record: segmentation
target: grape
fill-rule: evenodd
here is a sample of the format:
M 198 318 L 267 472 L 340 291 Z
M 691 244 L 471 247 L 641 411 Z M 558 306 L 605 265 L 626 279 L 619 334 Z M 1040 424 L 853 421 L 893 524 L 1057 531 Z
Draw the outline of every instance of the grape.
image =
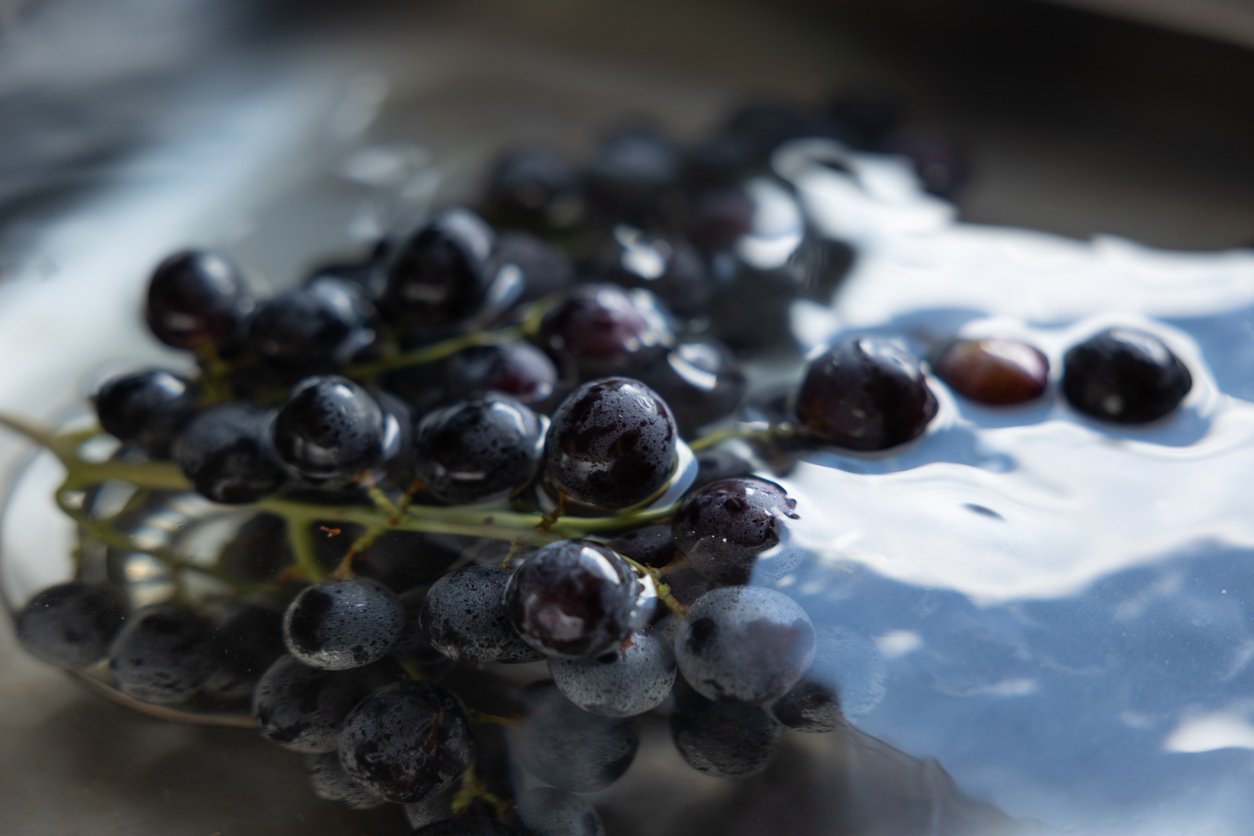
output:
M 774 590 L 758 587 L 724 587 L 707 592 L 692 605 L 685 616 L 676 645 L 677 662 L 684 679 L 703 696 L 713 700 L 735 700 L 752 703 L 768 703 L 784 695 L 801 678 L 813 658 L 815 650 L 815 630 L 808 616 L 792 599 Z
M 686 436 L 695 435 L 700 428 L 730 415 L 740 406 L 747 390 L 747 378 L 725 346 L 713 340 L 687 340 L 679 344 L 641 373 L 641 378 L 657 392 L 671 408 L 681 432 Z
M 307 587 L 290 604 L 284 616 L 284 638 L 290 653 L 309 666 L 330 670 L 344 670 L 364 666 L 383 658 L 399 640 L 404 623 L 404 611 L 395 594 L 380 584 L 366 579 L 356 578 Z
M 529 836 L 604 836 L 605 830 L 600 818 L 593 806 L 577 795 L 551 787 L 538 787 L 522 793 L 516 798 L 516 809 L 522 825 Z
M 765 709 L 757 705 L 733 702 L 711 702 L 692 696 L 677 702 L 677 708 L 671 716 L 672 740 L 683 759 L 696 770 L 715 777 L 742 778 L 758 774 L 768 767 L 780 740 L 782 728 Z
M 307 480 L 322 480 L 348 478 L 380 463 L 383 457 L 386 425 L 384 413 L 376 400 L 358 384 L 338 376 L 309 377 L 295 387 L 275 417 L 271 433 L 275 450 L 284 463 Z
M 634 720 L 627 718 L 609 718 L 585 712 L 570 702 L 554 686 L 543 684 L 528 689 L 523 695 L 528 709 L 514 739 L 515 752 L 524 767 L 542 781 L 571 792 L 590 792 L 608 787 L 624 774 L 634 759 L 639 743 L 639 736 Z
M 1158 336 L 1140 330 L 1119 327 L 1101 331 L 1068 350 L 1064 356 L 1062 387 L 1065 397 L 1075 409 L 1089 416 L 1116 423 L 1133 424 L 1147 423 L 1164 417 L 1176 408 L 1192 386 L 1192 377 L 1187 367 Z
M 449 504 L 466 504 L 503 498 L 521 489 L 533 480 L 541 459 L 544 428 L 535 413 L 517 401 L 501 396 L 460 402 L 427 413 L 417 425 L 414 448 L 417 473 L 429 494 Z
M 583 377 L 621 373 L 646 367 L 675 342 L 675 328 L 669 314 L 650 291 L 641 289 L 628 290 L 609 284 L 590 284 L 573 289 L 562 302 L 548 311 L 540 323 L 539 338 L 544 346 Z
M 567 397 L 556 411 L 546 437 L 545 475 L 550 485 L 581 504 L 600 509 L 626 508 L 648 499 L 664 487 L 674 468 L 677 430 L 669 409 L 659 396 L 642 383 L 626 378 L 607 378 L 582 385 Z
M 436 824 L 448 818 L 451 814 L 451 803 L 456 787 L 451 787 L 445 791 L 431 796 L 421 801 L 404 805 L 407 820 L 411 829 L 418 830 L 427 826 Z
M 421 611 L 421 624 L 433 647 L 453 660 L 478 664 L 493 662 L 526 662 L 541 659 L 543 655 L 523 641 L 511 623 L 504 601 L 505 590 L 511 576 L 510 571 L 496 566 L 469 566 L 443 577 L 430 588 Z
M 376 795 L 367 788 L 350 777 L 344 770 L 336 751 L 306 756 L 306 766 L 310 776 L 310 781 L 316 795 L 325 800 L 341 803 L 353 809 L 369 809 L 385 803 L 384 799 Z
M 463 710 L 456 698 L 438 686 L 423 682 L 403 681 L 378 689 L 355 707 L 345 722 L 338 738 L 340 760 L 349 776 L 387 800 L 400 803 L 415 803 L 435 795 L 453 784 L 474 762 L 470 728 Z
M 712 288 L 705 265 L 696 249 L 683 240 L 649 233 L 626 225 L 619 225 L 614 228 L 609 239 L 596 255 L 589 272 L 597 278 L 623 288 L 636 288 L 650 291 L 663 302 L 668 310 L 683 319 L 691 319 L 703 314 Z
M 115 588 L 78 581 L 70 581 L 41 590 L 16 615 L 15 629 L 18 640 L 26 650 L 46 663 L 69 669 L 81 669 L 91 666 L 103 658 L 127 616 L 125 601 Z
M 961 395 L 981 403 L 993 405 L 1013 405 L 1033 400 L 1043 394 L 1047 386 L 1049 367 L 1047 358 L 1036 348 L 1020 341 L 1000 338 L 954 340 L 942 353 L 935 365 L 937 375 Z
M 111 643 L 108 653 L 110 669 L 116 686 L 124 693 L 141 701 L 156 704 L 175 704 L 184 702 L 196 694 L 213 670 L 214 659 L 211 628 L 198 614 L 172 605 L 157 605 L 134 612 Z
M 617 717 L 633 716 L 644 713 L 661 704 L 669 696 L 675 680 L 676 666 L 672 650 L 663 639 L 651 632 L 641 632 L 631 636 L 626 643 L 604 655 L 585 659 L 549 659 L 549 670 L 558 689 L 577 706 L 595 714 Z
M 607 544 L 610 549 L 643 565 L 654 568 L 660 568 L 670 563 L 676 554 L 676 547 L 671 526 L 662 524 L 635 529 L 625 533 L 612 540 Z
M 789 728 L 802 732 L 825 733 L 841 727 L 844 722 L 837 690 L 833 683 L 807 676 L 771 706 L 771 712 L 778 721 Z
M 462 321 L 478 313 L 485 301 L 491 279 L 486 263 L 493 243 L 492 231 L 477 215 L 465 209 L 458 208 L 444 211 L 398 244 L 385 273 L 385 287 L 381 303 L 382 313 L 406 325 L 421 327 L 445 326 Z
M 562 225 L 577 208 L 578 196 L 578 178 L 574 167 L 563 157 L 549 150 L 540 148 L 516 148 L 501 154 L 492 165 L 488 177 L 486 200 L 488 211 L 507 225 L 539 229 Z
M 285 748 L 302 753 L 320 753 L 336 750 L 338 732 L 349 711 L 369 693 L 377 678 L 372 669 L 335 672 L 308 667 L 292 656 L 282 656 L 263 674 L 256 687 L 253 699 L 253 713 L 265 738 Z
M 375 341 L 374 310 L 361 288 L 347 281 L 330 276 L 320 276 L 305 285 L 287 290 L 262 303 L 250 318 L 247 328 L 248 341 L 254 352 L 265 360 L 279 365 L 312 368 L 343 364 Z
M 840 447 L 863 451 L 883 450 L 908 442 L 922 434 L 937 411 L 937 403 L 916 363 L 885 340 L 871 337 L 855 337 L 840 341 L 808 363 L 797 399 L 796 411 L 802 427 L 819 440 Z
M 150 369 L 113 378 L 106 382 L 95 395 L 96 412 L 102 428 L 124 443 L 138 446 L 154 457 L 165 458 L 177 434 L 195 412 L 195 394 L 185 378 L 162 369 Z
M 673 531 L 676 546 L 687 558 L 692 566 L 716 582 L 738 584 L 747 582 L 759 557 L 780 546 L 789 519 L 799 519 L 794 510 L 796 504 L 778 484 L 755 477 L 739 477 L 711 483 L 686 499 L 674 518 Z
M 679 149 L 671 140 L 651 129 L 634 127 L 616 130 L 604 137 L 595 150 L 585 172 L 585 189 L 590 202 L 602 211 L 634 220 L 650 217 L 657 212 L 660 205 L 677 185 L 682 172 L 683 158 Z
M 200 250 L 184 250 L 171 255 L 158 265 L 149 282 L 146 303 L 146 318 L 148 326 L 157 339 L 169 346 L 188 349 L 206 345 L 220 347 L 237 334 L 252 304 L 238 269 L 222 254 Z
M 250 698 L 259 677 L 285 652 L 282 629 L 282 613 L 272 607 L 237 602 L 231 606 L 225 617 L 214 631 L 212 641 L 216 666 L 205 687 L 206 691 L 225 699 Z
M 634 569 L 606 546 L 590 541 L 562 541 L 541 547 L 515 569 L 505 590 L 505 602 L 510 619 L 524 641 L 549 656 L 570 657 L 592 656 L 606 653 L 624 641 L 651 617 L 654 601 L 651 585 L 643 584 Z
M 557 380 L 557 371 L 552 361 L 536 347 L 524 341 L 469 347 L 451 356 L 446 363 L 447 389 L 465 397 L 482 397 L 491 393 L 507 395 L 525 404 L 534 404 L 545 401 L 553 394 Z
M 207 408 L 189 422 L 176 439 L 173 450 L 173 458 L 198 493 L 216 502 L 228 504 L 242 504 L 254 502 L 278 490 L 285 483 L 285 475 L 266 430 L 271 413 L 253 405 L 230 403 Z
M 512 264 L 520 270 L 525 280 L 521 302 L 532 302 L 566 291 L 575 281 L 575 268 L 572 259 L 561 249 L 533 235 L 512 231 L 499 234 L 490 262 L 494 273 L 507 264 Z

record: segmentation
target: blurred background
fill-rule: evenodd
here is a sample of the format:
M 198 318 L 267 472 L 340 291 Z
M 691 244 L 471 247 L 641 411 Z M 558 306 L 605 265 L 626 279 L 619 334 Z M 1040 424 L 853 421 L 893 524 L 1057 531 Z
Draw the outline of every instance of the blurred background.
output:
M 580 153 L 601 131 L 625 121 L 648 120 L 687 140 L 709 130 L 746 97 L 792 100 L 818 109 L 850 94 L 894 102 L 913 124 L 952 139 L 970 173 L 955 200 L 965 221 L 1039 229 L 1079 238 L 1111 233 L 1165 249 L 1225 250 L 1254 244 L 1254 6 L 1245 0 L 843 0 L 636 2 L 623 4 L 492 0 L 336 3 L 289 0 L 0 0 L 0 350 L 10 359 L 0 377 L 0 404 L 33 415 L 49 415 L 82 394 L 50 381 L 78 381 L 106 355 L 117 362 L 154 353 L 134 316 L 142 283 L 158 257 L 184 244 L 222 243 L 264 277 L 280 284 L 315 260 L 354 249 L 434 199 L 474 193 L 484 158 L 512 141 L 541 140 Z M 262 745 L 243 732 L 168 726 L 108 704 L 19 654 L 7 622 L 0 627 L 0 832 L 27 834 L 375 833 L 392 818 L 350 812 L 313 799 L 295 757 Z M 882 769 L 888 785 L 907 770 L 930 789 L 906 802 L 951 794 L 942 771 L 904 762 Z

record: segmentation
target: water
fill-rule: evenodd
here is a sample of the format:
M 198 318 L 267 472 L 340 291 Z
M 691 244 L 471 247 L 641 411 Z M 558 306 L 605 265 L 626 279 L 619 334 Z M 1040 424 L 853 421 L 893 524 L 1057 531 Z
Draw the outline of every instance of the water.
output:
M 808 455 L 783 480 L 798 499 L 798 537 L 822 556 L 784 581 L 791 592 L 851 638 L 850 669 L 842 686 L 859 694 L 848 710 L 858 727 L 920 757 L 936 757 L 962 789 L 1017 816 L 1076 833 L 1245 834 L 1254 815 L 1254 619 L 1254 522 L 1249 489 L 1254 475 L 1254 253 L 1183 254 L 1153 251 L 1122 240 L 1074 241 L 1040 233 L 956 223 L 948 206 L 919 192 L 904 166 L 885 158 L 852 158 L 817 142 L 785 149 L 775 164 L 795 186 L 824 234 L 853 242 L 860 258 L 830 307 L 798 311 L 795 330 L 813 347 L 840 333 L 877 333 L 901 340 L 921 356 L 954 334 L 1015 336 L 1038 346 L 1049 357 L 1055 382 L 1064 349 L 1107 324 L 1128 324 L 1154 331 L 1191 367 L 1195 385 L 1178 412 L 1154 426 L 1124 429 L 1078 417 L 1054 389 L 1041 404 L 997 410 L 962 401 L 933 379 L 941 410 L 925 437 L 901 449 L 874 456 L 819 452 Z

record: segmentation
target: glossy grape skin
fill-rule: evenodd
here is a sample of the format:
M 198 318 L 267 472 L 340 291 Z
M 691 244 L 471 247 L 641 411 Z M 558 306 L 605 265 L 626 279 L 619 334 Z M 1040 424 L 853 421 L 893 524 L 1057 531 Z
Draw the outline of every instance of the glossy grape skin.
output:
M 469 566 L 445 576 L 432 585 L 423 604 L 420 617 L 422 627 L 432 646 L 450 659 L 477 664 L 494 662 L 509 663 L 535 661 L 543 658 L 543 654 L 526 644 L 515 630 L 505 606 L 504 595 L 512 572 L 498 566 Z
M 376 582 L 359 577 L 307 587 L 291 603 L 284 614 L 283 629 L 285 642 L 292 655 L 307 665 L 327 670 L 345 670 L 368 665 L 384 657 L 398 642 L 405 622 L 404 611 L 395 594 Z
M 189 610 L 170 605 L 157 605 L 134 612 L 111 643 L 108 653 L 110 670 L 116 687 L 127 695 L 148 703 L 166 705 L 185 702 L 197 693 L 212 671 L 214 662 L 211 627 L 204 619 Z
M 527 836 L 605 836 L 604 826 L 594 807 L 585 800 L 574 794 L 552 787 L 537 787 L 519 794 L 515 801 L 519 819 Z
M 522 147 L 508 150 L 499 155 L 490 168 L 485 197 L 486 208 L 492 217 L 505 225 L 536 229 L 563 225 L 571 220 L 571 214 L 578 210 L 579 188 L 578 173 L 570 162 L 550 149 Z
M 321 276 L 302 286 L 286 290 L 260 304 L 248 321 L 247 338 L 252 350 L 265 361 L 287 367 L 316 368 L 344 364 L 375 341 L 374 308 L 360 287 L 332 276 Z
M 583 378 L 625 372 L 645 367 L 675 343 L 675 329 L 670 315 L 651 292 L 641 289 L 628 290 L 611 284 L 589 284 L 573 289 L 563 301 L 548 311 L 540 323 L 538 339 L 553 355 Z
M 747 378 L 727 348 L 715 340 L 686 340 L 681 342 L 641 373 L 641 379 L 657 392 L 670 407 L 681 433 L 687 438 L 696 435 L 702 427 L 729 416 L 741 405 L 747 390 Z
M 1040 397 L 1048 386 L 1049 362 L 1040 350 L 1024 342 L 1002 338 L 957 339 L 947 346 L 937 359 L 935 365 L 936 374 L 960 395 L 980 403 L 1000 406 L 1022 404 Z
M 678 184 L 683 166 L 683 154 L 671 140 L 654 130 L 638 127 L 629 127 L 614 131 L 604 137 L 594 150 L 584 172 L 584 187 L 588 200 L 598 211 L 617 218 L 625 216 L 630 220 L 636 221 L 654 216 Z
M 785 594 L 763 587 L 724 587 L 707 592 L 691 606 L 685 616 L 676 641 L 676 657 L 682 677 L 698 692 L 710 700 L 732 700 L 759 704 L 772 702 L 785 694 L 800 680 L 814 657 L 816 640 L 815 628 L 804 610 Z
M 582 657 L 599 655 L 612 650 L 649 620 L 654 602 L 651 587 L 643 584 L 634 569 L 605 545 L 585 540 L 567 540 L 546 545 L 531 554 L 513 571 L 505 590 L 505 602 L 510 620 L 525 642 L 551 657 Z
M 835 446 L 861 451 L 878 451 L 901 445 L 920 436 L 937 412 L 937 402 L 917 364 L 889 342 L 873 337 L 855 337 L 841 340 L 808 363 L 797 399 L 796 410 L 801 427 L 818 440 Z
M 650 291 L 676 316 L 682 319 L 692 319 L 702 314 L 709 300 L 712 285 L 704 263 L 697 250 L 683 239 L 654 234 L 626 225 L 617 225 L 612 231 L 609 239 L 594 257 L 589 273 L 596 278 L 624 288 L 637 288 Z
M 643 565 L 654 568 L 660 568 L 670 563 L 676 555 L 676 548 L 671 525 L 660 524 L 636 529 L 620 535 L 607 543 L 610 549 Z
M 339 728 L 352 708 L 365 697 L 379 680 L 374 670 L 328 671 L 308 667 L 292 656 L 283 656 L 267 669 L 260 679 L 254 692 L 252 708 L 262 735 L 268 740 L 293 751 L 310 754 L 336 751 Z
M 78 581 L 70 581 L 43 589 L 28 601 L 15 617 L 16 636 L 25 650 L 46 663 L 68 669 L 81 669 L 91 666 L 102 659 L 127 617 L 125 601 L 119 592 L 111 587 Z
M 782 729 L 769 712 L 760 706 L 735 702 L 710 702 L 695 695 L 677 701 L 676 711 L 671 715 L 672 739 L 680 755 L 693 768 L 707 775 L 725 778 L 745 778 L 761 773 L 769 766 L 780 741 Z
M 1116 327 L 1101 331 L 1069 349 L 1063 357 L 1062 390 L 1073 409 L 1095 418 L 1119 424 L 1140 424 L 1155 421 L 1166 416 L 1176 409 L 1192 387 L 1192 376 L 1187 367 L 1159 337 L 1134 328 Z
M 480 311 L 492 280 L 486 264 L 493 245 L 493 232 L 475 213 L 456 207 L 441 213 L 397 244 L 385 272 L 385 289 L 379 306 L 383 314 L 403 324 L 418 327 L 447 326 L 467 319 Z
M 229 610 L 213 632 L 214 669 L 205 686 L 205 691 L 223 699 L 251 698 L 256 682 L 272 664 L 286 652 L 282 632 L 282 612 L 272 607 L 247 603 L 235 603 Z
M 196 402 L 195 394 L 186 378 L 162 369 L 148 369 L 109 379 L 94 396 L 96 413 L 101 427 L 122 442 L 138 446 L 154 457 L 163 458 L 167 456 L 177 434 L 194 414 Z
M 257 501 L 278 490 L 287 479 L 268 435 L 269 412 L 257 406 L 233 403 L 209 407 L 192 419 L 178 436 L 173 447 L 173 458 L 198 493 L 216 502 L 227 504 L 243 504 Z
M 379 688 L 355 707 L 346 720 L 338 738 L 339 757 L 347 774 L 386 800 L 399 803 L 415 803 L 441 792 L 460 778 L 473 761 L 473 747 L 470 727 L 462 707 L 455 697 L 440 687 L 423 682 L 403 681 Z
M 577 706 L 592 713 L 612 717 L 627 717 L 642 714 L 660 705 L 669 697 L 676 675 L 676 665 L 671 648 L 663 638 L 651 632 L 640 632 L 630 636 L 626 642 L 601 657 L 578 659 L 549 659 L 549 670 L 558 689 Z
M 451 356 L 446 363 L 447 389 L 462 397 L 481 397 L 494 393 L 512 397 L 525 404 L 532 405 L 544 402 L 553 394 L 557 383 L 557 370 L 551 359 L 536 347 L 527 342 L 510 342 L 497 344 L 468 347 Z
M 379 464 L 383 458 L 386 426 L 384 412 L 377 401 L 364 389 L 353 381 L 337 376 L 308 377 L 295 387 L 273 421 L 271 435 L 277 455 L 286 465 L 306 479 L 317 480 L 345 479 Z
M 707 484 L 686 500 L 674 517 L 673 534 L 677 549 L 686 556 L 691 565 L 710 579 L 722 583 L 746 583 L 752 575 L 755 563 L 759 556 L 780 545 L 788 520 L 800 519 L 794 510 L 796 504 L 777 483 L 755 477 L 738 477 Z
M 510 398 L 496 396 L 490 398 L 462 401 L 428 412 L 417 424 L 413 452 L 417 475 L 430 495 L 450 504 L 469 504 L 503 498 L 525 487 L 536 475 L 543 452 L 544 427 L 537 415 L 524 405 Z
M 316 795 L 322 799 L 343 804 L 353 809 L 370 809 L 384 804 L 385 800 L 349 776 L 344 770 L 336 751 L 306 756 L 306 767 L 310 777 L 310 783 Z
M 202 250 L 186 250 L 172 254 L 158 265 L 149 282 L 146 300 L 146 322 L 158 340 L 175 348 L 190 349 L 205 345 L 220 347 L 237 334 L 251 308 L 252 302 L 238 269 L 223 254 Z
M 665 485 L 675 466 L 677 429 L 669 408 L 658 395 L 642 383 L 626 378 L 607 378 L 582 385 L 569 395 L 556 410 L 546 437 L 545 476 L 550 486 L 582 505 L 605 510 L 625 508 L 649 499 Z
M 639 745 L 639 734 L 634 719 L 604 717 L 584 711 L 570 702 L 552 685 L 543 684 L 530 687 L 523 695 L 526 708 L 522 722 L 512 738 L 513 751 L 525 768 L 542 781 L 565 790 L 578 793 L 590 792 L 608 787 L 620 778 L 631 765 Z

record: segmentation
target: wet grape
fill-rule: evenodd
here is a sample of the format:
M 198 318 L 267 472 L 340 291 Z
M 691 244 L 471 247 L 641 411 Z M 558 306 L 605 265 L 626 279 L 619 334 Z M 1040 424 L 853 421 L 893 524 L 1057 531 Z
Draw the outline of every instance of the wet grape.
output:
M 41 590 L 16 614 L 15 627 L 18 640 L 28 652 L 47 663 L 67 669 L 83 669 L 102 659 L 127 616 L 125 601 L 119 591 L 111 587 L 78 581 L 69 581 Z

